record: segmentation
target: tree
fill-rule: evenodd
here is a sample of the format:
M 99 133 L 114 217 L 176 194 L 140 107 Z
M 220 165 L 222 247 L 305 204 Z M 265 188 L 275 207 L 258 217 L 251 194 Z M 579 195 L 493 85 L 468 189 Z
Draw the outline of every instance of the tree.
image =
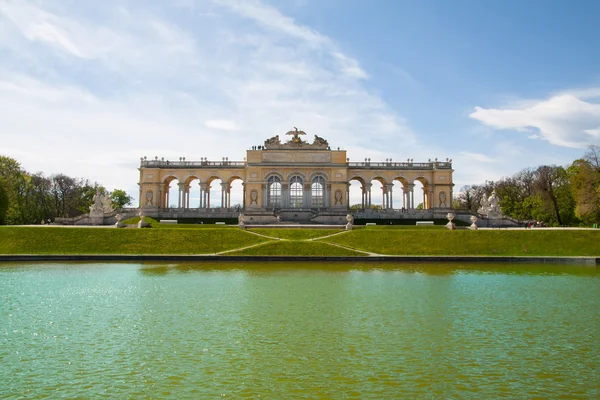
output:
M 110 193 L 110 197 L 114 208 L 119 209 L 129 205 L 132 203 L 133 198 L 127 194 L 124 190 L 116 189 Z
M 6 214 L 8 209 L 8 205 L 9 203 L 7 191 L 6 192 L 4 178 L 0 176 L 0 225 L 5 225 L 6 223 Z
M 583 159 L 575 160 L 572 165 L 568 168 L 568 173 L 572 188 L 575 205 L 575 215 L 587 224 L 591 224 L 600 222 L 600 146 L 590 146 L 585 154 Z

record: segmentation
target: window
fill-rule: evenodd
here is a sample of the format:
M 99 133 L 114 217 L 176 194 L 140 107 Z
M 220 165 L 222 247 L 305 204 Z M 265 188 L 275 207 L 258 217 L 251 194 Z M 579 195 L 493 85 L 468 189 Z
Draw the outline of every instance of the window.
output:
M 294 208 L 298 208 L 302 207 L 303 203 L 303 183 L 301 178 L 295 175 L 290 181 L 290 206 Z
M 324 206 L 324 189 L 325 181 L 322 176 L 318 176 L 313 179 L 311 187 L 312 200 L 311 201 L 312 207 L 319 208 Z
M 282 188 L 280 178 L 276 176 L 272 176 L 268 178 L 268 207 L 281 207 L 281 200 Z

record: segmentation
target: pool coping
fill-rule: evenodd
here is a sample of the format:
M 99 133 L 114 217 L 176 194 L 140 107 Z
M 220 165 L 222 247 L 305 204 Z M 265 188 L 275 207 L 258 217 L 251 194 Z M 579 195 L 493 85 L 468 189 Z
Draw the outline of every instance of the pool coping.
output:
M 63 261 L 178 261 L 182 262 L 247 261 L 274 262 L 297 261 L 307 262 L 314 261 L 330 261 L 371 263 L 376 262 L 490 262 L 572 264 L 596 266 L 600 265 L 600 257 L 586 256 L 468 256 L 461 255 L 453 256 L 403 256 L 393 255 L 387 256 L 383 255 L 363 256 L 239 256 L 210 254 L 206 255 L 174 254 L 5 254 L 0 256 L 0 262 Z

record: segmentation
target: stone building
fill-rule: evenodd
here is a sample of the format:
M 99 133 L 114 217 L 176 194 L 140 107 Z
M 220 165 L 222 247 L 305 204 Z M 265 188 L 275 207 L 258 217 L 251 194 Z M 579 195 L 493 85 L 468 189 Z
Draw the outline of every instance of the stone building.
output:
M 242 210 L 231 208 L 231 183 L 239 178 L 243 183 L 243 212 L 248 219 L 262 223 L 274 222 L 278 219 L 327 223 L 340 222 L 347 213 L 350 205 L 349 181 L 356 180 L 361 184 L 361 210 L 369 212 L 374 195 L 383 196 L 383 213 L 411 215 L 415 213 L 415 182 L 421 182 L 423 191 L 418 197 L 424 199 L 422 212 L 447 211 L 451 206 L 453 186 L 451 161 L 399 162 L 390 160 L 373 162 L 369 159 L 359 162 L 350 162 L 345 150 L 332 150 L 326 140 L 316 135 L 310 142 L 303 139 L 305 132 L 295 129 L 285 134 L 291 137 L 288 141 L 281 141 L 278 135 L 247 151 L 244 161 L 212 161 L 202 158 L 198 161 L 179 160 L 171 161 L 156 158 L 152 160 L 142 158 L 140 168 L 139 193 L 140 205 L 150 217 L 182 219 L 212 216 L 216 218 L 236 217 Z M 403 210 L 393 210 L 393 188 L 396 184 L 401 187 Z M 211 189 L 216 180 L 221 180 L 220 199 L 210 198 Z M 190 208 L 190 195 L 196 189 L 200 198 L 199 207 Z M 179 182 L 177 199 L 172 199 L 169 195 L 171 184 L 175 179 Z M 380 181 L 381 193 L 373 194 L 371 181 Z M 178 207 L 168 207 L 174 204 Z

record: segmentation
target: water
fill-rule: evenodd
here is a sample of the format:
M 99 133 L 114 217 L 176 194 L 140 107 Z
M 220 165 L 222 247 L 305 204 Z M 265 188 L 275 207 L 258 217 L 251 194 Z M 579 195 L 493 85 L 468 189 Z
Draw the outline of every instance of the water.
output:
M 135 264 L 0 264 L 0 398 L 224 398 L 468 398 L 600 398 L 600 272 L 594 267 L 509 265 L 390 265 L 366 266 L 346 264 L 246 264 L 197 265 Z

